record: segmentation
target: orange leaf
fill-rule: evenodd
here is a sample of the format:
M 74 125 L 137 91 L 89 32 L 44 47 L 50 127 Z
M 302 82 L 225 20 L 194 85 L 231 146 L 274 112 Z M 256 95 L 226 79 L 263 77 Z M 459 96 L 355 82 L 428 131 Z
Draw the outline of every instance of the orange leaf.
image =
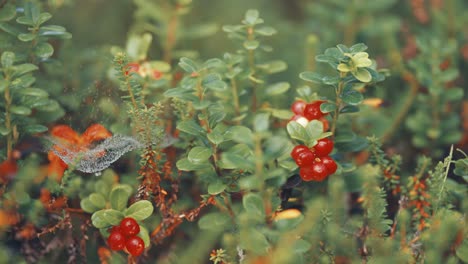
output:
M 81 142 L 86 145 L 92 143 L 92 142 L 102 140 L 112 136 L 112 134 L 103 126 L 99 124 L 94 124 L 89 127 L 86 130 L 82 135 L 81 138 Z

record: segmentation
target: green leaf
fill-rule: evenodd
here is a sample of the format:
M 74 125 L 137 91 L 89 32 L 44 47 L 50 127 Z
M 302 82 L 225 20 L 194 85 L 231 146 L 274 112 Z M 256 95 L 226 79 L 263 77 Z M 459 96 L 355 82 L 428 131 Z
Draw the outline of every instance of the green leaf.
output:
M 348 90 L 350 91 L 346 91 L 341 94 L 342 101 L 350 105 L 356 105 L 360 104 L 363 100 L 364 99 L 362 94 L 359 92 L 355 90 Z
M 14 66 L 15 75 L 18 76 L 20 76 L 33 71 L 38 70 L 38 68 L 36 65 L 28 63 L 23 63 L 25 64 L 22 64 Z
M 14 62 L 15 58 L 15 54 L 12 52 L 6 51 L 2 53 L 0 61 L 3 68 L 7 68 L 12 66 Z
M 24 42 L 29 42 L 35 39 L 36 38 L 36 34 L 28 33 L 22 33 L 17 36 L 18 39 Z
M 192 120 L 187 120 L 189 121 L 183 121 L 179 123 L 178 122 L 177 129 L 188 134 L 190 134 L 196 136 L 204 136 L 206 133 L 206 131 L 198 124 L 196 122 Z
M 126 210 L 125 215 L 127 217 L 131 217 L 138 221 L 141 221 L 149 217 L 153 212 L 154 208 L 151 202 L 147 200 L 141 200 L 133 204 Z
M 34 22 L 29 18 L 25 16 L 21 16 L 16 19 L 16 22 L 20 24 L 32 26 L 34 25 Z
M 145 248 L 149 247 L 151 243 L 150 240 L 149 232 L 148 231 L 145 227 L 140 225 L 140 231 L 138 235 L 143 241 L 145 245 Z
M 324 78 L 321 74 L 314 72 L 301 72 L 299 76 L 300 78 L 306 81 L 310 81 L 311 82 L 320 84 L 323 82 L 323 78 Z
M 24 95 L 35 97 L 45 98 L 49 96 L 49 95 L 45 90 L 37 88 L 25 88 L 19 91 L 19 92 Z
M 308 136 L 305 128 L 297 122 L 295 121 L 290 121 L 287 125 L 287 130 L 291 138 L 299 140 L 303 142 L 307 142 L 308 138 Z
M 269 74 L 273 74 L 276 73 L 281 72 L 287 69 L 287 65 L 284 61 L 278 60 L 274 60 L 276 61 L 272 61 L 265 63 L 261 64 L 257 64 L 256 67 L 265 71 Z
M 273 84 L 269 86 L 265 89 L 265 94 L 271 96 L 273 96 L 283 94 L 290 89 L 290 84 L 287 82 L 278 82 L 280 83 Z
M 207 137 L 210 142 L 216 145 L 218 145 L 224 141 L 224 137 L 219 132 L 213 131 L 211 133 L 207 134 Z
M 240 236 L 240 246 L 244 249 L 251 251 L 258 255 L 268 254 L 267 253 L 268 251 L 270 246 L 264 234 L 263 234 L 256 229 L 254 228 L 249 228 L 249 229 L 241 231 Z
M 324 113 L 327 113 L 335 111 L 336 107 L 336 104 L 334 103 L 330 103 L 326 102 L 328 103 L 322 103 L 320 106 L 320 111 Z
M 88 197 L 90 202 L 96 207 L 100 209 L 104 208 L 106 204 L 106 202 L 105 197 L 101 194 L 97 193 L 93 193 Z
M 93 213 L 101 208 L 96 207 L 90 200 L 88 197 L 86 197 L 80 201 L 80 206 L 82 210 L 88 213 Z
M 46 42 L 41 42 L 35 47 L 34 52 L 36 56 L 46 59 L 53 55 L 54 50 L 51 44 L 50 44 Z
M 38 20 L 38 25 L 42 24 L 47 21 L 51 19 L 52 17 L 53 16 L 49 13 L 45 12 L 44 13 L 40 13 Z
M 91 217 L 92 223 L 96 228 L 105 228 L 111 226 L 111 225 L 106 219 L 104 216 L 105 210 L 100 210 L 95 212 L 94 212 Z
M 457 248 L 456 252 L 456 256 L 460 258 L 463 262 L 468 263 L 468 239 L 465 238 L 462 244 Z
M 112 189 L 112 190 L 109 197 L 111 208 L 119 211 L 123 211 L 126 207 L 131 194 L 129 193 L 127 188 L 122 186 L 117 186 Z
M 260 43 L 256 40 L 246 40 L 243 44 L 244 47 L 248 50 L 254 50 L 258 48 Z
M 11 20 L 16 16 L 16 7 L 14 4 L 10 3 L 7 2 L 0 10 L 0 22 L 3 22 Z
M 39 30 L 39 36 L 45 36 L 58 37 L 64 39 L 70 39 L 72 36 L 72 34 L 68 32 L 66 32 L 66 30 L 64 27 L 56 25 L 47 25 L 45 26 L 41 26 Z
M 351 105 L 347 105 L 343 107 L 340 111 L 340 113 L 352 113 L 359 112 L 359 107 L 357 106 Z
M 335 85 L 339 83 L 341 79 L 339 76 L 324 76 L 322 80 L 323 83 L 329 85 Z
M 364 68 L 358 68 L 356 72 L 353 72 L 353 75 L 360 81 L 364 83 L 367 83 L 371 81 L 372 79 L 372 77 L 369 71 Z
M 311 120 L 307 125 L 305 129 L 307 136 L 307 143 L 310 144 L 314 141 L 320 139 L 322 134 L 323 134 L 323 124 L 321 121 L 317 120 Z
M 259 113 L 255 115 L 254 120 L 254 130 L 257 132 L 263 132 L 268 131 L 269 127 L 269 120 L 270 114 L 268 113 Z
M 354 45 L 350 47 L 350 51 L 353 53 L 363 52 L 363 51 L 367 50 L 368 47 L 363 43 L 357 43 L 359 44 L 354 44 Z
M 226 132 L 224 136 L 226 140 L 232 140 L 239 143 L 244 143 L 249 144 L 249 145 L 253 143 L 253 136 L 252 132 L 248 127 L 242 126 L 234 126 L 229 128 Z
M 189 73 L 197 72 L 198 71 L 198 67 L 196 63 L 190 59 L 185 57 L 182 57 L 180 60 L 179 65 L 183 70 Z
M 48 131 L 48 128 L 45 126 L 37 124 L 33 125 L 28 125 L 23 128 L 25 132 L 30 134 L 41 133 Z
M 202 85 L 203 87 L 216 91 L 222 91 L 226 90 L 227 86 L 227 84 L 223 81 L 221 79 L 220 75 L 215 73 L 212 73 L 207 75 L 203 78 Z
M 204 215 L 199 219 L 198 224 L 199 228 L 203 230 L 224 230 L 224 229 L 230 222 L 230 218 L 227 214 L 215 212 L 213 213 L 209 213 Z
M 188 158 L 183 158 L 179 160 L 178 160 L 176 164 L 176 166 L 179 170 L 184 171 L 191 171 L 205 169 L 210 167 L 211 165 L 207 164 L 209 163 L 195 164 L 193 163 L 188 160 Z
M 27 116 L 31 114 L 32 112 L 30 108 L 23 106 L 11 106 L 10 111 L 12 113 L 18 115 L 22 115 Z
M 26 2 L 24 6 L 24 12 L 25 16 L 31 20 L 34 24 L 38 23 L 40 12 L 39 8 L 37 4 L 32 2 Z
M 251 160 L 246 160 L 246 158 L 240 155 L 234 153 L 228 152 L 223 152 L 221 156 L 221 161 L 219 165 L 219 167 L 220 167 L 224 169 L 241 169 L 250 170 L 254 168 L 253 164 Z
M 216 181 L 209 183 L 208 188 L 208 193 L 211 195 L 216 195 L 222 192 L 226 189 L 227 185 L 222 182 L 221 180 L 217 179 Z
M 103 215 L 104 218 L 106 222 L 110 223 L 111 225 L 115 226 L 119 225 L 123 218 L 124 218 L 124 214 L 122 212 L 112 209 L 105 209 Z
M 261 27 L 255 28 L 255 33 L 256 33 L 263 36 L 271 36 L 277 33 L 276 29 L 266 26 Z
M 198 146 L 197 146 L 193 148 L 192 148 L 189 153 L 188 155 L 188 159 L 191 163 L 196 164 L 204 163 L 208 161 L 212 154 L 212 149 L 210 148 Z
M 462 88 L 456 87 L 452 87 L 448 89 L 445 89 L 443 94 L 442 95 L 446 101 L 457 101 L 461 99 L 459 98 L 463 98 L 464 94 L 464 90 Z
M 244 209 L 246 210 L 246 212 L 253 216 L 260 217 L 258 218 L 263 218 L 265 215 L 265 211 L 264 207 L 263 200 L 258 194 L 254 193 L 249 193 L 243 197 L 243 201 L 242 201 Z
M 251 9 L 247 11 L 245 15 L 245 22 L 248 24 L 252 25 L 256 24 L 257 20 L 259 17 L 259 12 L 257 10 Z

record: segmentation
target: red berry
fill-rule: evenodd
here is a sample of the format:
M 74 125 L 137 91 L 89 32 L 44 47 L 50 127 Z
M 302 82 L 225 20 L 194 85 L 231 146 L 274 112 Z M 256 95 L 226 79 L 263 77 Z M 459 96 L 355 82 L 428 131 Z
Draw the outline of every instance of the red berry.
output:
M 330 139 L 324 138 L 325 139 L 320 139 L 316 145 L 314 147 L 315 151 L 315 155 L 320 158 L 323 157 L 327 156 L 332 152 L 334 144 Z
M 310 151 L 310 150 L 307 146 L 303 145 L 299 145 L 295 146 L 291 152 L 291 157 L 295 160 L 297 160 L 298 157 L 300 153 L 301 153 L 305 151 Z
M 304 110 L 304 116 L 309 120 L 314 120 L 319 119 L 325 115 L 325 114 L 321 112 L 320 107 L 320 105 L 324 102 L 322 101 L 316 101 L 314 102 L 306 105 L 306 106 Z
M 325 165 L 322 161 L 316 161 L 311 165 L 309 166 L 301 167 L 299 173 L 301 177 L 304 181 L 323 181 L 329 174 L 327 169 Z
M 296 163 L 299 167 L 306 166 L 309 164 L 311 164 L 314 162 L 315 156 L 313 152 L 309 149 L 299 153 L 296 159 L 295 158 Z
M 305 102 L 301 100 L 298 100 L 294 102 L 291 107 L 292 112 L 293 112 L 297 115 L 303 115 L 305 107 L 306 107 L 306 102 Z
M 163 74 L 161 74 L 163 73 L 157 70 L 154 70 L 153 73 L 153 78 L 157 80 L 161 78 Z
M 125 245 L 128 252 L 133 256 L 138 256 L 142 254 L 144 250 L 145 247 L 144 242 L 140 237 L 136 236 L 132 236 L 126 241 Z
M 322 158 L 321 159 L 323 163 L 326 167 L 327 169 L 329 174 L 331 174 L 335 173 L 337 169 L 337 165 L 335 161 L 330 157 L 328 156 L 326 156 Z
M 121 232 L 120 226 L 112 226 L 114 227 L 110 228 L 109 232 L 111 233 L 114 232 Z
M 115 251 L 121 250 L 124 248 L 125 244 L 125 238 L 124 236 L 121 232 L 115 231 L 108 236 L 107 242 L 109 246 L 112 250 L 117 250 Z
M 141 66 L 137 63 L 130 63 L 126 65 L 126 68 L 125 75 L 128 75 L 133 72 L 138 72 L 140 67 Z
M 125 218 L 121 221 L 120 226 L 121 232 L 126 236 L 132 236 L 137 235 L 140 231 L 140 227 L 136 220 L 132 218 Z

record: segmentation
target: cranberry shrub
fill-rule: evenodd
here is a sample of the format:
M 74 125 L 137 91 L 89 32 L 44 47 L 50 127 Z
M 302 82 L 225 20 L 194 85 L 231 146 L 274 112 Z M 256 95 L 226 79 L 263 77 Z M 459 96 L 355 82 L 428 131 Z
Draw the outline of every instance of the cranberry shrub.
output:
M 468 55 L 466 3 L 462 0 L 430 1 L 377 0 L 364 3 L 357 1 L 254 1 L 258 11 L 230 1 L 194 2 L 188 0 L 109 2 L 99 12 L 106 21 L 106 33 L 92 31 L 100 27 L 98 15 L 89 22 L 82 20 L 79 10 L 92 13 L 92 8 L 78 1 L 0 1 L 0 212 L 0 259 L 22 263 L 329 263 L 468 263 L 467 219 L 468 143 L 466 84 L 462 71 L 466 71 Z M 212 22 L 200 18 L 206 15 Z

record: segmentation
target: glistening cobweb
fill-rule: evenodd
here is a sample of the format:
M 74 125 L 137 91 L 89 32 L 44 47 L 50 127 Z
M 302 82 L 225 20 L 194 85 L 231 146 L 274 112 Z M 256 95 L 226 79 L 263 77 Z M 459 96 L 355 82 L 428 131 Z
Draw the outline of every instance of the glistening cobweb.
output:
M 143 148 L 143 145 L 133 137 L 120 135 L 115 135 L 106 139 L 102 142 L 94 146 L 80 147 L 67 143 L 55 138 L 49 137 L 45 138 L 50 142 L 47 151 L 51 151 L 68 165 L 79 171 L 87 173 L 98 173 L 107 168 L 114 162 L 118 160 L 121 156 L 128 152 L 136 149 Z

